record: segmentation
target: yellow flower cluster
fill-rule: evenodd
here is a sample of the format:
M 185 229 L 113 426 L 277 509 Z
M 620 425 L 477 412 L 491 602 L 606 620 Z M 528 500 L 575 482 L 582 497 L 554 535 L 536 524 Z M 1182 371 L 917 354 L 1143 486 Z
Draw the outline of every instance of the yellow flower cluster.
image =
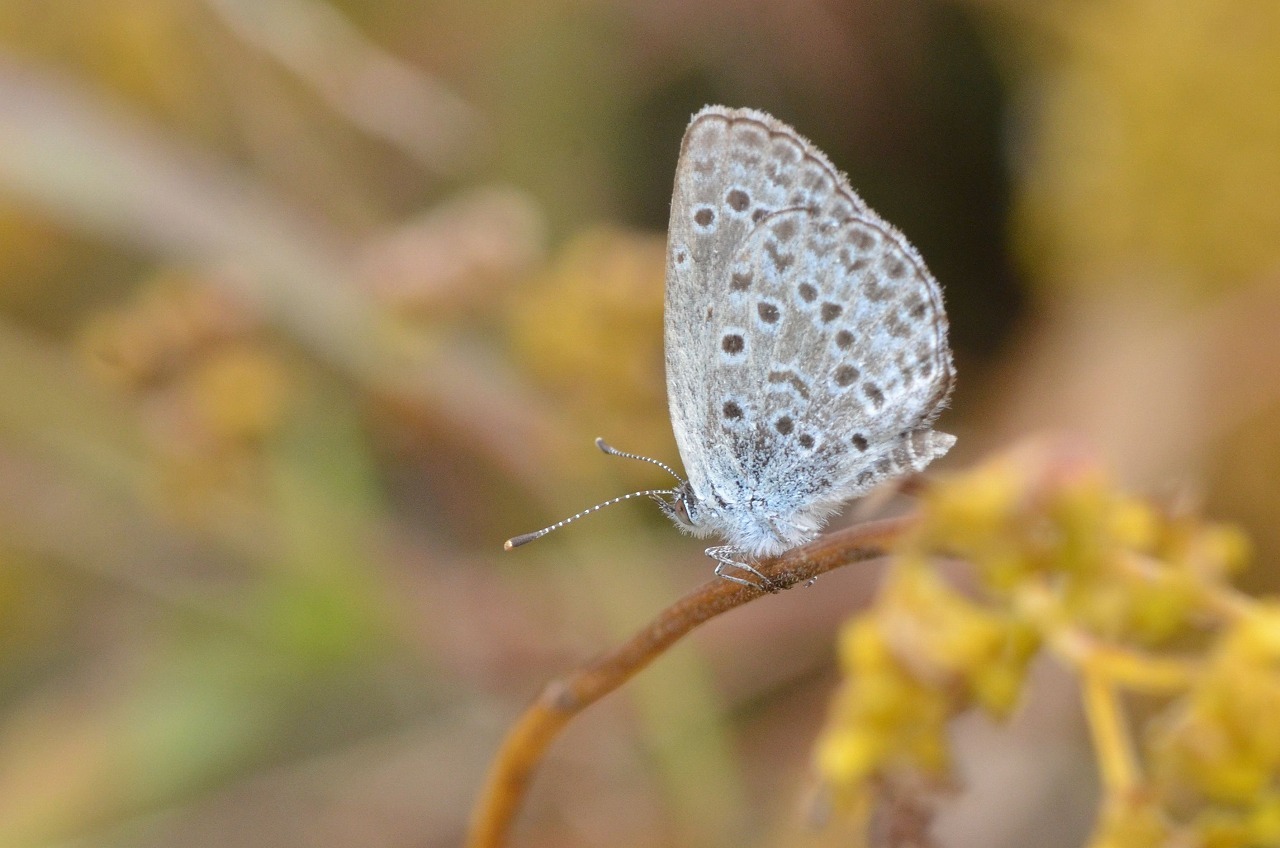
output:
M 1280 845 L 1280 734 L 1275 723 L 1280 715 L 1280 604 L 1259 604 L 1243 612 L 1217 639 L 1193 685 L 1151 737 L 1155 779 L 1164 796 L 1177 799 L 1194 820 L 1206 843 L 1213 846 Z
M 1248 543 L 1237 530 L 1161 510 L 1115 490 L 1097 464 L 1060 445 L 1040 445 L 1001 457 L 971 472 L 941 479 L 924 496 L 916 529 L 900 541 L 873 609 L 846 625 L 839 645 L 845 679 L 816 752 L 817 768 L 833 795 L 852 815 L 867 815 L 879 788 L 907 776 L 937 783 L 948 775 L 947 720 L 973 706 L 1000 718 L 1017 705 L 1029 661 L 1043 648 L 1078 674 L 1106 795 L 1091 848 L 1177 844 L 1220 848 L 1280 844 L 1280 736 L 1272 722 L 1280 715 L 1280 608 L 1234 592 L 1225 581 L 1248 560 Z M 1141 721 L 1141 746 L 1129 737 L 1135 720 L 1124 714 L 1123 693 L 1151 695 L 1163 707 Z

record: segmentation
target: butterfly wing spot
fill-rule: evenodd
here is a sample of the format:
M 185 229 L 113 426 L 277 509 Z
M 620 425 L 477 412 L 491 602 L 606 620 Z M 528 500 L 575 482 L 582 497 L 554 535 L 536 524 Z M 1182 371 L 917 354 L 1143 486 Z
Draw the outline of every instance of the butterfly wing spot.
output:
M 837 367 L 834 377 L 837 387 L 846 388 L 850 386 L 858 380 L 861 374 L 858 368 L 852 365 L 846 364 Z
M 795 237 L 797 226 L 795 220 L 790 217 L 785 217 L 772 228 L 772 231 L 779 241 L 785 243 L 790 241 Z
M 834 303 L 826 302 L 822 304 L 820 312 L 823 323 L 829 323 L 837 319 L 844 311 L 843 307 Z
M 741 213 L 745 211 L 750 205 L 750 197 L 746 192 L 739 188 L 735 188 L 730 191 L 726 197 L 726 203 L 733 211 Z
M 741 334 L 736 332 L 727 333 L 722 337 L 721 344 L 722 351 L 730 357 L 740 356 L 744 351 L 746 346 L 745 337 Z
M 729 400 L 724 403 L 722 407 L 722 413 L 725 418 L 731 420 L 738 420 L 743 418 L 744 414 L 743 410 L 739 404 L 733 400 Z
M 869 252 L 876 244 L 876 239 L 872 233 L 862 227 L 854 227 L 850 228 L 847 239 L 858 250 L 862 252 Z
M 760 301 L 757 305 L 757 309 L 758 315 L 761 321 L 768 325 L 776 324 L 779 320 L 781 314 L 778 306 L 767 301 Z
M 883 283 L 873 277 L 862 290 L 866 300 L 872 303 L 882 303 L 892 298 L 894 291 L 893 287 Z
M 914 321 L 921 321 L 927 316 L 928 306 L 923 299 L 918 294 L 912 296 L 905 305 L 909 317 Z
M 714 210 L 709 207 L 702 207 L 695 212 L 693 219 L 696 225 L 703 230 L 710 230 L 714 228 L 715 216 Z
M 808 168 L 804 173 L 800 181 L 802 187 L 812 192 L 825 191 L 829 185 L 827 176 L 819 170 L 815 168 Z
M 904 322 L 897 313 L 890 313 L 884 320 L 885 327 L 889 335 L 897 339 L 905 339 L 911 336 L 911 329 L 908 323 Z
M 808 283 L 801 283 L 797 289 L 801 299 L 807 303 L 811 303 L 817 298 L 818 293 L 815 287 Z
M 793 254 L 784 253 L 779 250 L 777 242 L 773 240 L 769 240 L 765 242 L 765 251 L 773 262 L 775 267 L 780 274 L 790 268 L 796 259 Z
M 801 162 L 804 156 L 804 151 L 796 139 L 782 135 L 776 135 L 774 139 L 774 147 L 775 161 L 784 166 L 788 186 L 794 181 L 797 170 L 795 166 Z
M 850 250 L 848 245 L 841 245 L 836 251 L 836 256 L 841 266 L 848 274 L 852 275 L 864 270 L 869 266 L 870 262 L 869 258 L 863 254 L 854 255 Z
M 868 441 L 864 435 L 860 433 L 856 433 L 850 438 L 850 442 L 853 447 L 860 452 L 865 452 L 868 448 L 869 444 Z
M 778 369 L 770 372 L 767 376 L 768 383 L 772 385 L 787 385 L 799 396 L 803 399 L 808 400 L 810 396 L 809 386 L 802 376 L 790 369 Z
M 774 426 L 778 433 L 784 436 L 791 434 L 794 429 L 794 424 L 793 420 L 790 416 L 784 415 L 776 419 Z
M 843 329 L 838 331 L 835 337 L 835 342 L 838 348 L 842 350 L 847 350 L 852 346 L 854 339 L 853 334 L 848 330 Z
M 805 433 L 796 438 L 798 442 L 804 449 L 812 449 L 815 444 L 815 439 L 811 434 Z
M 881 409 L 884 405 L 885 401 L 885 397 L 883 392 L 879 386 L 874 383 L 868 381 L 863 384 L 862 388 L 864 394 L 877 410 Z

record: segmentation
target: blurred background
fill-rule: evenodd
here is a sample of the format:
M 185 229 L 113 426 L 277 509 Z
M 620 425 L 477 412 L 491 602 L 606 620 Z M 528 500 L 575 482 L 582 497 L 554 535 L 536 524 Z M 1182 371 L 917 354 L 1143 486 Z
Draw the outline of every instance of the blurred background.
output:
M 1072 434 L 1104 455 L 1124 485 L 1243 524 L 1257 545 L 1248 589 L 1275 590 L 1280 521 L 1280 6 L 1269 0 L 594 0 L 0 0 L 0 846 L 451 846 L 463 840 L 467 810 L 507 726 L 547 680 L 611 645 L 711 573 L 699 542 L 682 537 L 648 504 L 625 504 L 535 545 L 504 555 L 501 542 L 606 498 L 663 481 L 660 470 L 601 457 L 591 439 L 678 463 L 666 411 L 661 342 L 664 230 L 678 145 L 689 116 L 707 102 L 765 109 L 809 136 L 921 250 L 947 294 L 960 380 L 942 428 L 961 437 L 944 470 L 1048 429 Z M 805 825 L 810 753 L 834 684 L 834 631 L 872 592 L 876 570 L 856 567 L 717 619 L 583 717 L 555 745 L 518 825 L 520 846 L 835 845 Z M 1069 680 L 1047 667 L 1011 726 L 959 722 L 957 790 L 938 823 L 944 846 L 1071 846 L 1084 840 L 1094 813 L 1093 765 Z

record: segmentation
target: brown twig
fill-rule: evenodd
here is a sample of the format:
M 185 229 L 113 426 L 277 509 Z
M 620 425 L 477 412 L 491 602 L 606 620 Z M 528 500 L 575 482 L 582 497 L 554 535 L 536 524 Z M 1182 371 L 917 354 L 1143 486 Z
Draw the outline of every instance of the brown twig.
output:
M 713 617 L 764 595 L 762 591 L 722 580 L 712 580 L 661 612 L 652 622 L 619 647 L 592 660 L 583 667 L 548 684 L 509 731 L 490 768 L 486 781 L 472 812 L 468 848 L 498 848 L 506 844 L 513 821 L 526 794 L 531 778 L 550 744 L 564 726 L 587 707 L 623 684 L 691 630 Z M 777 589 L 787 589 L 842 566 L 878 557 L 914 523 L 914 516 L 873 521 L 824 536 L 812 543 L 756 565 Z

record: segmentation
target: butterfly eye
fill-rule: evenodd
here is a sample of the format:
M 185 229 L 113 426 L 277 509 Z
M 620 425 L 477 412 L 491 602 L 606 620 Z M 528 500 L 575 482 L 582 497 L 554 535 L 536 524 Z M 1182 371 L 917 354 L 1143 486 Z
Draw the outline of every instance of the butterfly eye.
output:
M 695 528 L 698 524 L 697 513 L 697 502 L 687 484 L 677 488 L 667 510 L 669 517 L 679 525 L 687 529 Z

